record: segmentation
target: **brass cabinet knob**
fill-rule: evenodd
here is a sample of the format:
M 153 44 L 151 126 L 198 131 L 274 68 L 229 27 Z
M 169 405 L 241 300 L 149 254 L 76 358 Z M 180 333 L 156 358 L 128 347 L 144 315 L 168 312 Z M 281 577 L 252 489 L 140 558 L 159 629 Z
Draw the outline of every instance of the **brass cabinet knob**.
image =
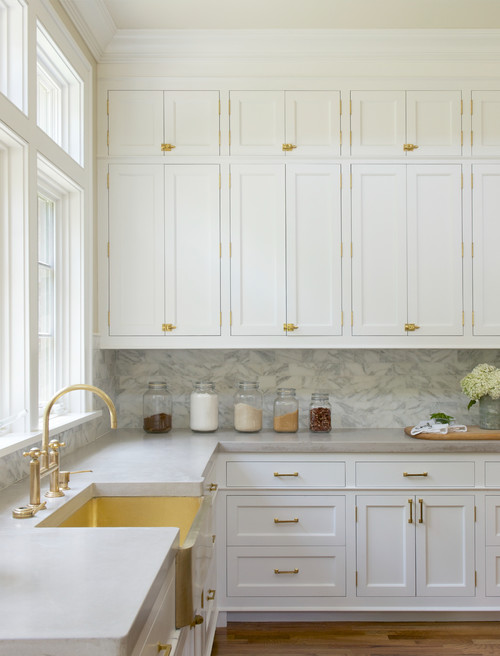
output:
M 207 601 L 211 601 L 215 599 L 216 590 L 214 589 L 209 589 L 208 591 L 207 598 L 206 596 Z
M 190 625 L 191 628 L 195 627 L 197 625 L 202 624 L 204 620 L 202 616 L 197 614 L 196 614 L 193 619 Z
M 170 323 L 164 323 L 166 324 L 162 324 L 162 331 L 166 332 L 170 332 L 176 329 L 177 327 L 174 325 Z
M 287 151 L 292 151 L 292 150 L 297 148 L 297 146 L 289 143 L 286 143 L 282 145 L 282 150 L 286 152 Z
M 405 331 L 412 332 L 421 328 L 417 325 L 413 323 L 406 323 L 405 326 Z
M 166 144 L 161 144 L 161 151 L 164 152 L 168 152 L 174 149 L 175 149 L 176 146 L 172 144 L 164 143 Z
M 298 326 L 292 323 L 284 323 L 283 326 L 283 330 L 287 332 L 293 332 L 294 330 L 298 330 Z
M 419 146 L 414 144 L 404 144 L 403 146 L 403 150 L 407 152 L 412 151 L 416 149 L 418 149 Z

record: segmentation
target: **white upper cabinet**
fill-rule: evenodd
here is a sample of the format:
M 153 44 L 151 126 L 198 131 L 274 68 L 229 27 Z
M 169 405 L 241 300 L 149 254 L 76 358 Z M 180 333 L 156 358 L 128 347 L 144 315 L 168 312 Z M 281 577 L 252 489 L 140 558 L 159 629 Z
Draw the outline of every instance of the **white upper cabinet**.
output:
M 377 156 L 400 156 L 405 155 L 413 158 L 461 156 L 462 151 L 462 129 L 461 122 L 462 112 L 461 91 L 351 91 L 351 154 L 356 157 Z
M 291 336 L 312 335 L 340 335 L 342 331 L 341 276 L 341 229 L 340 166 L 324 164 L 286 165 L 286 246 L 287 280 L 286 296 L 287 302 L 286 322 L 291 325 L 287 334 Z
M 286 155 L 291 157 L 318 156 L 337 156 L 340 152 L 340 91 L 230 91 L 231 106 L 230 115 L 230 143 L 232 155 Z
M 500 335 L 500 296 L 499 292 L 500 268 L 499 248 L 500 240 L 500 222 L 498 216 L 500 204 L 500 165 L 474 165 L 473 170 L 473 299 L 474 322 L 473 329 L 474 335 Z
M 231 334 L 236 335 L 283 335 L 283 325 L 286 319 L 285 276 L 285 168 L 280 165 L 242 165 L 231 166 L 231 309 L 232 317 Z
M 218 155 L 220 138 L 219 125 L 219 116 L 220 108 L 218 91 L 182 91 L 110 90 L 108 96 L 109 103 L 108 154 L 112 156 L 138 156 L 166 154 L 179 155 Z
M 401 156 L 403 152 L 403 145 L 406 141 L 405 102 L 405 91 L 351 91 L 351 155 L 356 156 L 367 156 L 371 155 L 393 157 Z
M 500 156 L 500 91 L 496 90 L 488 91 L 472 91 L 471 101 L 472 137 L 471 135 L 472 150 L 473 157 L 496 157 Z
M 407 335 L 412 336 L 463 335 L 461 165 L 372 165 L 368 164 L 352 166 L 352 273 L 353 335 Z
M 180 335 L 220 335 L 220 272 L 219 165 L 173 165 L 111 164 L 109 170 L 109 333 L 113 336 L 138 335 L 146 336 L 163 335 L 170 338 Z
M 340 169 L 338 165 L 250 165 L 232 165 L 231 174 L 231 240 L 232 244 L 231 275 L 232 335 L 279 335 L 297 337 L 308 335 L 340 335 L 342 331 L 341 322 L 341 226 Z

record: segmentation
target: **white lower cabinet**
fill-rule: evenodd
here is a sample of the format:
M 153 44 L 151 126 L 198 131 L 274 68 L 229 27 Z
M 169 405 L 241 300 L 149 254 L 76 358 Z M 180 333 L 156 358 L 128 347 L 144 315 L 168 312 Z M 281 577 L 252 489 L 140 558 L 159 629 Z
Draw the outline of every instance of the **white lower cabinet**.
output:
M 486 573 L 486 595 L 490 597 L 495 597 L 500 596 L 500 496 L 486 496 L 485 501 L 485 506 L 486 528 L 485 534 L 486 540 L 486 561 L 485 565 Z
M 474 495 L 418 495 L 388 494 L 384 495 L 360 495 L 356 499 L 357 515 L 356 549 L 357 557 L 357 596 L 473 596 L 475 591 L 474 522 Z

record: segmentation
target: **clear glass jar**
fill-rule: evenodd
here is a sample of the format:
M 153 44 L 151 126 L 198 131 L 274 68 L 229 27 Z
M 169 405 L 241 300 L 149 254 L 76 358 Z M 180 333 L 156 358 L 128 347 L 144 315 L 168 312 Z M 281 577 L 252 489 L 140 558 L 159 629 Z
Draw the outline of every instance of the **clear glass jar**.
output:
M 331 432 L 331 406 L 329 400 L 329 396 L 328 392 L 313 392 L 311 396 L 311 401 L 309 407 L 309 423 L 310 431 L 315 432 Z
M 190 397 L 190 426 L 191 430 L 201 432 L 212 432 L 218 429 L 218 396 L 213 382 L 195 382 L 193 390 Z
M 240 381 L 238 387 L 234 401 L 234 429 L 240 432 L 259 432 L 262 428 L 262 416 L 263 396 L 260 390 L 257 382 Z
M 296 390 L 293 388 L 278 388 L 277 392 L 277 396 L 274 402 L 273 411 L 274 418 L 273 421 L 273 427 L 275 432 L 297 432 L 298 428 L 298 401 L 296 397 Z
M 148 383 L 148 388 L 143 397 L 143 428 L 146 433 L 165 433 L 170 431 L 172 426 L 172 399 L 165 382 L 161 381 L 152 381 Z

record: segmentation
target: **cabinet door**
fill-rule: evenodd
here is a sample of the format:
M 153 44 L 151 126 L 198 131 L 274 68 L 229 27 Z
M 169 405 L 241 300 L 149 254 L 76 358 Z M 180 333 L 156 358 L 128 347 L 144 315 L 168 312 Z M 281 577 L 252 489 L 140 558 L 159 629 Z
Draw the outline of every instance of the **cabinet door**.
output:
M 498 282 L 500 278 L 500 260 L 498 246 L 500 242 L 500 223 L 498 219 L 498 209 L 500 205 L 500 165 L 478 165 L 473 167 L 473 256 L 473 299 L 474 321 L 473 330 L 475 335 L 500 335 L 500 299 L 498 291 Z
M 415 518 L 414 499 L 404 495 L 368 495 L 357 497 L 357 569 L 358 575 L 357 596 L 413 596 L 415 592 Z
M 164 96 L 164 137 L 165 143 L 175 146 L 174 150 L 165 152 L 167 156 L 170 152 L 175 155 L 219 155 L 219 91 L 165 91 Z
M 356 157 L 377 156 L 400 156 L 404 154 L 403 147 L 405 140 L 405 91 L 351 91 L 351 154 Z
M 406 241 L 406 167 L 402 165 L 352 165 L 352 279 L 353 335 L 404 335 L 407 312 Z
M 491 546 L 500 546 L 500 496 L 485 496 L 485 503 L 486 527 L 486 545 Z
M 407 143 L 417 145 L 418 149 L 407 153 L 411 158 L 434 156 L 460 156 L 462 152 L 461 103 L 461 91 L 407 91 Z
M 498 157 L 500 154 L 500 91 L 496 90 L 489 91 L 473 91 L 471 108 L 472 116 L 472 153 L 474 157 Z
M 109 104 L 108 108 L 109 118 L 109 138 L 108 155 L 113 156 L 129 156 L 160 155 L 163 138 L 163 91 L 138 91 L 110 90 L 108 96 Z
M 232 155 L 283 155 L 282 146 L 284 142 L 284 96 L 282 91 L 230 91 L 230 107 L 230 149 Z
M 177 327 L 166 335 L 173 337 L 177 335 L 220 335 L 220 241 L 219 218 L 219 165 L 167 165 L 165 171 L 165 321 Z
M 284 335 L 283 325 L 286 320 L 285 275 L 285 168 L 280 165 L 232 165 L 231 171 L 231 283 L 232 335 Z
M 340 152 L 340 91 L 285 91 L 285 112 L 286 120 L 285 141 L 296 146 L 294 150 L 285 152 L 287 157 L 322 156 L 338 156 Z
M 428 335 L 463 335 L 462 244 L 462 218 L 461 165 L 445 165 L 407 166 L 408 275 L 408 322 L 418 324 L 419 330 L 407 333 L 413 338 Z
M 417 555 L 417 595 L 422 596 L 473 596 L 475 592 L 474 523 L 474 496 L 437 495 L 433 496 L 425 496 L 417 499 L 416 549 Z
M 164 174 L 162 165 L 109 165 L 109 335 L 161 335 L 164 318 Z
M 340 165 L 288 165 L 286 177 L 287 290 L 287 323 L 293 323 L 298 329 L 288 333 L 290 337 L 304 335 L 340 335 L 342 331 L 341 324 L 341 213 L 340 186 Z

